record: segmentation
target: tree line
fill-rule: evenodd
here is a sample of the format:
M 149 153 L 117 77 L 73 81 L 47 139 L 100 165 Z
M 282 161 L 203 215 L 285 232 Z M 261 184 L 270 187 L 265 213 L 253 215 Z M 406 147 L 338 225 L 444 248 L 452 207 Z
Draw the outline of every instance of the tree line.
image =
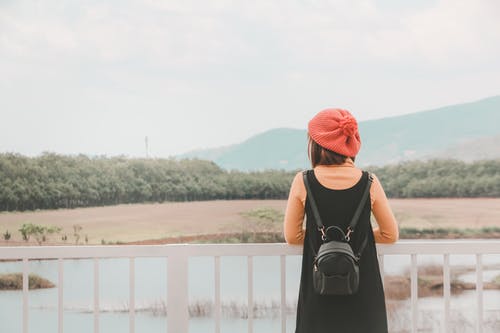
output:
M 51 153 L 45 153 L 38 157 L 28 157 L 17 154 L 0 154 L 0 211 L 70 208 L 145 202 L 190 201 L 228 199 L 280 199 L 286 197 L 293 174 L 289 172 L 268 171 L 247 173 L 235 171 L 225 171 L 212 162 L 193 159 L 178 160 L 172 159 L 148 159 L 117 157 L 89 157 L 84 155 L 72 156 L 59 155 Z
M 17 211 L 43 209 L 70 208 L 146 202 L 252 199 L 287 199 L 289 188 L 296 171 L 271 170 L 255 172 L 225 171 L 212 162 L 194 159 L 149 159 L 118 157 L 90 157 L 85 155 L 71 156 L 45 153 L 37 157 L 27 157 L 19 154 L 5 153 L 0 155 L 0 211 Z M 369 169 L 377 174 L 389 197 L 500 197 L 500 160 L 483 161 L 468 163 L 452 160 L 435 160 L 426 162 L 411 162 Z
M 483 160 L 470 163 L 454 160 L 438 160 L 405 162 L 395 165 L 389 165 L 382 167 L 370 168 L 370 171 L 374 172 L 380 180 L 388 197 L 399 198 L 432 198 L 447 197 L 451 198 L 464 197 L 500 197 L 500 160 Z

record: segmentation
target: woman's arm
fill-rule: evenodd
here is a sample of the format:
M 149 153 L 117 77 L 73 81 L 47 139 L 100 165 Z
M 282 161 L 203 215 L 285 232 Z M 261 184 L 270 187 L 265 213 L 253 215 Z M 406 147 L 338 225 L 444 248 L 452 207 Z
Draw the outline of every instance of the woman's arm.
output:
M 373 230 L 375 241 L 378 243 L 393 243 L 397 241 L 399 237 L 399 232 L 397 223 L 389 204 L 385 193 L 377 177 L 373 174 L 373 183 L 370 192 L 372 211 L 378 225 Z
M 284 225 L 284 236 L 287 243 L 298 245 L 303 244 L 304 240 L 304 235 L 303 224 L 305 212 L 305 192 L 306 192 L 302 177 L 302 172 L 298 172 L 294 179 L 291 186 L 285 214 Z

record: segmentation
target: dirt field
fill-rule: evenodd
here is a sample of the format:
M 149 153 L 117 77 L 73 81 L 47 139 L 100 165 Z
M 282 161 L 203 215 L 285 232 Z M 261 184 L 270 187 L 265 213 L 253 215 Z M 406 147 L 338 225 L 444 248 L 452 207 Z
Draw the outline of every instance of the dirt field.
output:
M 21 236 L 18 230 L 23 223 L 30 223 L 46 225 L 55 225 L 63 228 L 62 234 L 68 234 L 68 243 L 74 242 L 73 231 L 73 225 L 78 224 L 82 226 L 82 241 L 87 234 L 90 244 L 100 244 L 102 239 L 108 242 L 124 242 L 171 237 L 183 235 L 208 234 L 240 231 L 246 220 L 240 213 L 254 209 L 266 207 L 281 210 L 285 209 L 286 202 L 281 200 L 218 201 L 122 205 L 103 207 L 68 209 L 15 213 L 6 212 L 0 213 L 0 233 L 3 234 L 8 229 L 12 235 L 11 244 L 21 240 Z
M 25 245 L 18 230 L 23 223 L 61 226 L 63 230 L 60 235 L 52 237 L 49 241 L 60 243 L 62 233 L 68 236 L 68 244 L 74 244 L 73 225 L 77 224 L 83 226 L 80 243 L 84 243 L 86 234 L 90 244 L 101 244 L 102 239 L 106 242 L 126 242 L 173 237 L 184 235 L 209 234 L 239 232 L 251 222 L 240 213 L 260 208 L 271 208 L 284 212 L 287 202 L 283 200 L 243 200 L 238 201 L 215 201 L 180 203 L 118 205 L 118 206 L 27 212 L 0 212 L 0 233 L 3 234 L 8 229 L 12 235 L 9 245 Z M 389 201 L 401 227 L 434 228 L 478 228 L 486 226 L 500 226 L 500 199 L 397 199 Z M 0 244 L 6 244 L 1 236 Z M 280 222 L 275 228 L 281 228 Z
M 472 199 L 391 199 L 390 203 L 400 227 L 433 228 L 469 228 L 473 229 L 490 226 L 500 227 L 500 198 L 477 198 Z

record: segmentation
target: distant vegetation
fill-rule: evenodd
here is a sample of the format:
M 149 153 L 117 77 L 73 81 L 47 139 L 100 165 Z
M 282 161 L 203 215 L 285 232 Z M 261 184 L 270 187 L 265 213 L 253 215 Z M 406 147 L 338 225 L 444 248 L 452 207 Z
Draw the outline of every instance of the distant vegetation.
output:
M 29 223 L 24 223 L 19 230 L 21 234 L 24 241 L 28 242 L 31 236 L 33 236 L 39 245 L 46 241 L 49 235 L 58 233 L 63 229 L 56 226 L 46 226 Z M 4 236 L 5 238 L 5 233 Z M 10 239 L 10 234 L 9 237 Z
M 478 161 L 471 163 L 467 163 L 455 160 L 432 160 L 427 162 L 415 161 L 375 168 L 370 168 L 370 171 L 374 172 L 380 180 L 383 185 L 388 197 L 401 198 L 410 198 L 467 197 L 500 197 L 500 160 L 494 160 Z
M 23 277 L 22 273 L 12 273 L 10 274 L 0 274 L 0 290 L 22 290 L 23 286 Z M 31 289 L 52 288 L 56 286 L 50 281 L 35 274 L 28 274 L 28 288 Z
M 199 160 L 151 159 L 132 159 L 124 157 L 108 157 L 68 156 L 47 153 L 33 158 L 15 154 L 0 154 L 0 211 L 18 211 L 42 209 L 70 208 L 148 202 L 249 199 L 286 199 L 295 172 L 274 170 L 258 172 L 225 171 L 212 162 Z M 428 162 L 409 162 L 397 165 L 381 167 L 370 169 L 380 178 L 388 196 L 404 198 L 417 197 L 500 197 L 500 160 L 496 160 L 467 163 L 451 160 L 436 160 Z
M 0 154 L 0 210 L 4 211 L 67 208 L 109 205 L 127 203 L 229 199 L 284 199 L 288 192 L 293 173 L 275 171 L 250 173 L 225 171 L 212 162 L 197 160 L 149 159 L 133 159 L 122 157 L 112 157 L 65 156 L 47 153 L 35 158 L 14 154 Z

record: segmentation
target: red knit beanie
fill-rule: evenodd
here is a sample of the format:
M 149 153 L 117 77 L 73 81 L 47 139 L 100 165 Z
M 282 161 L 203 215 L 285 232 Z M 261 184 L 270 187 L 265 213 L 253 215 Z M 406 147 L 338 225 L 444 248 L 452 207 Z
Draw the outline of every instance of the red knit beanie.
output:
M 355 157 L 360 150 L 361 142 L 356 119 L 347 110 L 339 109 L 325 109 L 317 114 L 314 118 L 311 119 L 308 125 L 308 129 L 309 135 L 316 143 L 325 148 L 339 154 L 350 157 Z

